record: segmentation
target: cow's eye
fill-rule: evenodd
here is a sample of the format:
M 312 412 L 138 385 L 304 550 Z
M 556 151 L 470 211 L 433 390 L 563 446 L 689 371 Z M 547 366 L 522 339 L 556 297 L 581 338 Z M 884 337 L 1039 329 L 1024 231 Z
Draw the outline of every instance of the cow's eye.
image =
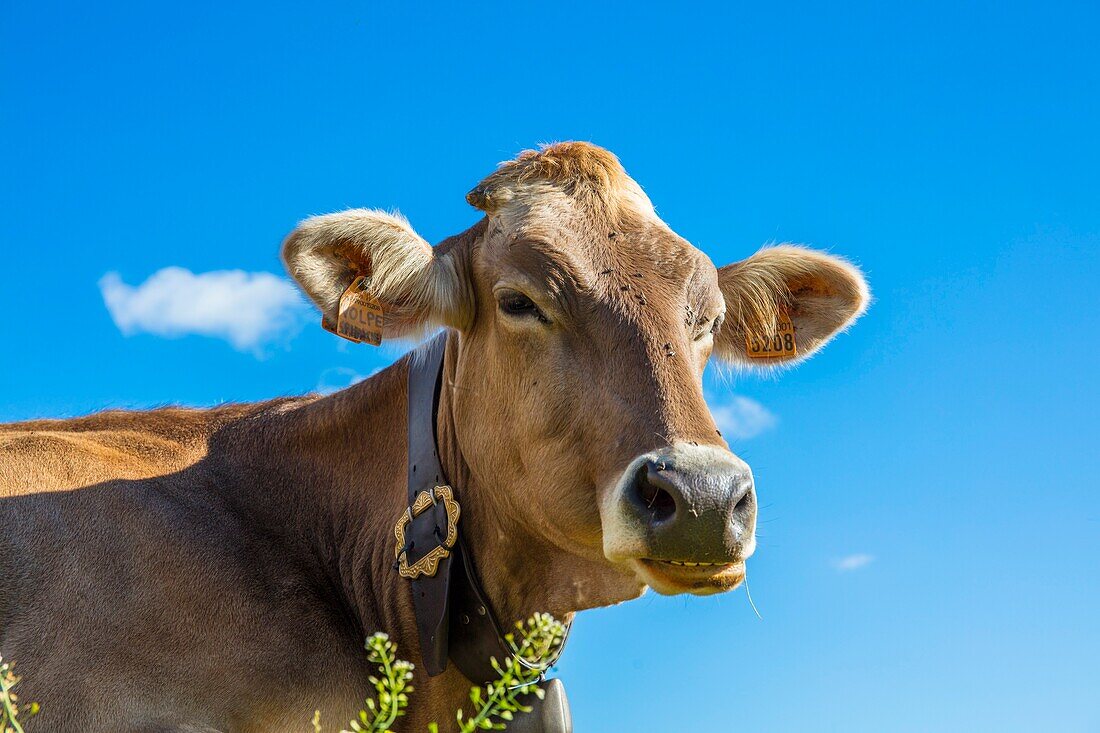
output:
M 713 319 L 700 319 L 696 324 L 699 329 L 693 336 L 693 340 L 698 342 L 714 334 L 718 331 L 721 321 L 721 317 L 717 317 Z
M 700 329 L 693 335 L 693 340 L 697 342 L 702 340 L 713 333 L 711 327 L 711 323 L 709 319 L 706 319 L 699 323 Z
M 517 317 L 534 317 L 541 321 L 545 322 L 546 320 L 542 313 L 531 299 L 521 293 L 512 291 L 508 291 L 501 294 L 498 299 L 499 306 L 501 311 L 510 316 Z

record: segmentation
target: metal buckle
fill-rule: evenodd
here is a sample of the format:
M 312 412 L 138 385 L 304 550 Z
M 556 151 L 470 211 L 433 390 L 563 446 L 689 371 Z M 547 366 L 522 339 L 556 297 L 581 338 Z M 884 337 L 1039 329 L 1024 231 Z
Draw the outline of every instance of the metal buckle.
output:
M 403 577 L 414 579 L 423 575 L 434 576 L 437 571 L 439 562 L 450 555 L 450 551 L 457 539 L 459 518 L 461 513 L 460 506 L 454 498 L 453 490 L 448 484 L 434 487 L 432 492 L 422 491 L 401 516 L 395 526 L 394 533 L 396 539 L 395 552 L 399 574 Z M 413 519 L 435 504 L 437 499 L 443 501 L 447 520 L 446 537 L 440 538 L 442 542 L 410 566 L 407 560 L 406 531 Z

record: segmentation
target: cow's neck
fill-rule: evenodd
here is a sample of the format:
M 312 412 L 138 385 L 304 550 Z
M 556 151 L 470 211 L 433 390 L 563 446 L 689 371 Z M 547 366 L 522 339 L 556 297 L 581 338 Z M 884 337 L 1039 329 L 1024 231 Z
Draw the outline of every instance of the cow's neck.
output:
M 408 640 L 413 621 L 404 582 L 393 568 L 393 525 L 406 506 L 405 449 L 406 370 L 403 361 L 356 385 L 326 397 L 271 404 L 255 417 L 243 421 L 225 436 L 225 447 L 221 451 L 233 465 L 224 473 L 237 478 L 230 493 L 239 513 L 251 517 L 253 526 L 263 527 L 272 540 L 282 542 L 287 558 L 309 575 L 314 586 L 348 611 L 365 635 L 381 630 Z
M 310 568 L 343 598 L 365 634 L 382 630 L 402 635 L 406 644 L 415 644 L 416 635 L 407 583 L 394 569 L 394 524 L 407 505 L 406 458 L 407 358 L 366 381 L 335 394 L 303 404 L 289 404 L 238 435 L 233 452 L 252 467 L 249 493 L 242 495 L 241 510 L 253 513 L 268 526 L 283 526 L 304 567 Z M 561 617 L 576 610 L 615 603 L 638 594 L 603 565 L 573 556 L 525 531 L 522 523 L 503 513 L 493 495 L 497 487 L 480 485 L 468 471 L 456 433 L 451 399 L 457 336 L 451 333 L 436 425 L 441 463 L 462 505 L 462 528 L 486 592 L 501 622 L 508 625 L 539 610 Z

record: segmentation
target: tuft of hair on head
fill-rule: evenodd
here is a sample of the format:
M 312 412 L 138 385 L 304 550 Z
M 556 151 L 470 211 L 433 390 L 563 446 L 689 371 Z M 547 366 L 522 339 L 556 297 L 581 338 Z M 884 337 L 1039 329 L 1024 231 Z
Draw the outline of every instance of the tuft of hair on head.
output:
M 502 162 L 497 169 L 467 194 L 466 199 L 471 205 L 489 214 L 495 213 L 502 207 L 529 192 L 537 192 L 552 187 L 586 202 L 598 203 L 613 209 L 622 198 L 641 199 L 650 210 L 651 205 L 638 185 L 629 177 L 616 156 L 602 147 L 584 141 L 568 141 L 540 145 L 539 150 L 524 150 L 513 160 Z

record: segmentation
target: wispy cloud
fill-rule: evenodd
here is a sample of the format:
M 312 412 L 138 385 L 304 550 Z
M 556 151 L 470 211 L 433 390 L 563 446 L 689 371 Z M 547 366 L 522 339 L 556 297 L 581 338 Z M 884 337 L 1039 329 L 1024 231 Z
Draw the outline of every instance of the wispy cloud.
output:
M 777 417 L 761 404 L 750 398 L 737 395 L 729 395 L 722 397 L 708 397 L 708 404 L 718 428 L 727 440 L 742 440 L 754 437 L 774 427 L 778 421 Z
M 156 272 L 139 286 L 125 284 L 117 272 L 109 272 L 100 279 L 99 286 L 105 303 L 117 327 L 126 335 L 144 332 L 167 337 L 198 334 L 226 340 L 239 350 L 258 352 L 261 346 L 293 334 L 300 324 L 305 302 L 290 281 L 270 273 L 233 270 L 196 274 L 182 267 L 166 267 Z
M 358 383 L 377 373 L 381 369 L 376 369 L 365 375 L 346 367 L 333 367 L 323 371 L 315 388 L 316 392 L 327 395 Z
M 832 566 L 839 572 L 851 572 L 865 567 L 876 559 L 873 555 L 862 553 L 855 553 L 835 559 Z

